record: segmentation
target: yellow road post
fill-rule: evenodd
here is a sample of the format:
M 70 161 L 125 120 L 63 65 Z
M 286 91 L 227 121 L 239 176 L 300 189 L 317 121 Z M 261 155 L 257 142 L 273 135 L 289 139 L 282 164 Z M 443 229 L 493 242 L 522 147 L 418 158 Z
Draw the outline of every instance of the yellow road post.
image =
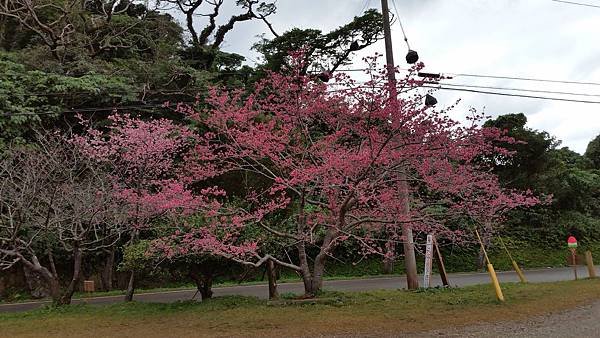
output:
M 499 237 L 502 246 L 509 257 L 512 263 L 512 265 L 519 278 L 522 284 L 523 283 L 527 283 L 527 281 L 522 271 L 515 260 L 513 258 L 511 254 L 507 248 L 501 237 Z
M 490 275 L 491 280 L 495 290 L 497 299 L 500 301 L 504 302 L 504 297 L 498 280 L 497 276 L 492 264 L 491 263 L 488 256 L 483 243 L 480 237 L 479 233 L 477 229 L 475 229 L 475 232 L 482 249 L 487 265 L 488 272 Z

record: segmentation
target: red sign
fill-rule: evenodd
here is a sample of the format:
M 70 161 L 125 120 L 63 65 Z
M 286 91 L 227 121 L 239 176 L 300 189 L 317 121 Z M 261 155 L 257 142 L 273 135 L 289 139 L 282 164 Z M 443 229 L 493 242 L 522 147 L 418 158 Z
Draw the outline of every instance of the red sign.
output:
M 577 241 L 575 237 L 574 236 L 570 236 L 567 241 L 568 243 L 568 247 L 573 248 L 577 247 Z

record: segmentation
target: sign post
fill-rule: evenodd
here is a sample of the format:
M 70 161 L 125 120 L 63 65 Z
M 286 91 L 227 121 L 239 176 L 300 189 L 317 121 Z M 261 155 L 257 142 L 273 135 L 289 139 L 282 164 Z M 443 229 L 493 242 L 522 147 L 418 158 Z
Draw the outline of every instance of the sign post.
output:
M 579 279 L 578 278 L 577 273 L 577 259 L 576 254 L 577 246 L 578 246 L 576 238 L 574 236 L 570 236 L 567 241 L 568 247 L 571 253 L 572 259 L 572 264 L 575 280 Z
M 424 277 L 424 288 L 429 288 L 430 286 L 432 270 L 433 250 L 433 236 L 434 235 L 431 234 L 427 235 L 426 250 L 425 256 Z

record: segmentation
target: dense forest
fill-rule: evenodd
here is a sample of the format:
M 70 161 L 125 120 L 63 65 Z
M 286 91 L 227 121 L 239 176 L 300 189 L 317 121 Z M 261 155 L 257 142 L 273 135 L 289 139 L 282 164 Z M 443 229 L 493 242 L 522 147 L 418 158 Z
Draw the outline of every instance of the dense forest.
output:
M 224 0 L 159 0 L 154 3 L 128 0 L 17 0 L 0 2 L 0 179 L 0 269 L 0 295 L 7 300 L 26 293 L 32 297 L 52 296 L 56 303 L 68 303 L 85 279 L 96 280 L 98 290 L 126 289 L 130 300 L 136 287 L 156 287 L 193 282 L 204 297 L 210 297 L 214 281 L 274 278 L 281 275 L 303 277 L 307 292 L 318 292 L 321 275 L 356 275 L 383 272 L 383 260 L 403 255 L 397 222 L 414 223 L 418 256 L 427 233 L 436 230 L 450 270 L 461 271 L 483 267 L 478 246 L 468 231 L 481 222 L 485 243 L 494 251 L 501 236 L 524 266 L 565 264 L 565 238 L 572 234 L 587 248 L 600 250 L 600 134 L 590 142 L 583 156 L 563 146 L 553 135 L 527 127 L 526 112 L 498 112 L 497 118 L 481 121 L 484 129 L 459 128 L 440 114 L 419 108 L 420 98 L 406 98 L 414 125 L 401 135 L 406 142 L 386 149 L 377 165 L 348 155 L 373 134 L 398 136 L 387 123 L 396 111 L 386 107 L 385 90 L 351 92 L 359 103 L 377 103 L 368 122 L 355 118 L 354 109 L 342 95 L 328 95 L 327 82 L 336 78 L 339 68 L 352 62 L 354 53 L 383 39 L 382 15 L 371 9 L 331 32 L 295 28 L 281 33 L 269 21 L 278 14 L 275 2 L 236 0 L 234 14 L 223 12 Z M 261 22 L 266 32 L 252 47 L 262 56 L 259 63 L 249 67 L 244 56 L 222 50 L 228 35 L 250 21 Z M 372 224 L 376 218 L 386 225 L 376 229 L 365 226 L 332 235 L 324 219 L 352 210 L 356 224 Z M 406 191 L 389 182 L 407 182 L 414 199 L 410 207 L 415 219 L 402 218 L 392 201 L 405 198 Z M 279 114 L 302 100 L 305 120 L 294 122 Z M 427 147 L 404 151 L 419 136 L 429 143 Z M 309 153 L 314 157 L 311 168 L 295 160 Z M 354 210 L 337 201 L 357 195 Z M 396 173 L 398 159 L 415 164 Z M 293 218 L 297 217 L 310 232 L 294 229 Z M 271 151 L 266 155 L 248 151 L 251 145 Z M 460 180 L 462 175 L 482 184 L 476 188 Z M 283 129 L 291 139 L 279 149 Z M 284 169 L 303 167 L 302 175 L 291 174 Z M 363 180 L 368 177 L 369 187 L 347 182 Z M 463 187 L 461 192 L 449 188 L 450 184 Z M 402 272 L 402 264 L 396 264 L 393 272 Z M 347 169 L 346 160 L 357 165 Z M 384 184 L 372 177 L 385 177 Z M 228 121 L 219 121 L 217 111 Z M 496 130 L 493 136 L 481 130 Z

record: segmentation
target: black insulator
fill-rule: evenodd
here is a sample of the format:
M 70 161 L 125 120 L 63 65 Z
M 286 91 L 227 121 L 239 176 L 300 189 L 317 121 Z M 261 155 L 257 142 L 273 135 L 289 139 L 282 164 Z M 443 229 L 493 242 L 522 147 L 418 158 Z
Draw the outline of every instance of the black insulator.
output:
M 350 46 L 350 50 L 351 52 L 359 50 L 359 43 L 357 41 L 353 41 L 355 42 L 352 42 Z
M 439 79 L 443 76 L 442 75 L 438 73 L 439 74 L 423 72 L 419 72 L 416 74 L 420 77 L 431 78 L 435 79 Z
M 419 59 L 418 53 L 417 52 L 413 50 L 409 50 L 406 56 L 406 59 L 407 63 L 411 64 L 415 64 Z
M 330 80 L 330 76 L 329 73 L 325 72 L 322 72 L 316 77 L 320 80 L 324 82 L 328 82 Z
M 438 101 L 437 100 L 435 97 L 429 94 L 427 94 L 425 98 L 425 105 L 428 106 L 432 106 L 436 105 Z

